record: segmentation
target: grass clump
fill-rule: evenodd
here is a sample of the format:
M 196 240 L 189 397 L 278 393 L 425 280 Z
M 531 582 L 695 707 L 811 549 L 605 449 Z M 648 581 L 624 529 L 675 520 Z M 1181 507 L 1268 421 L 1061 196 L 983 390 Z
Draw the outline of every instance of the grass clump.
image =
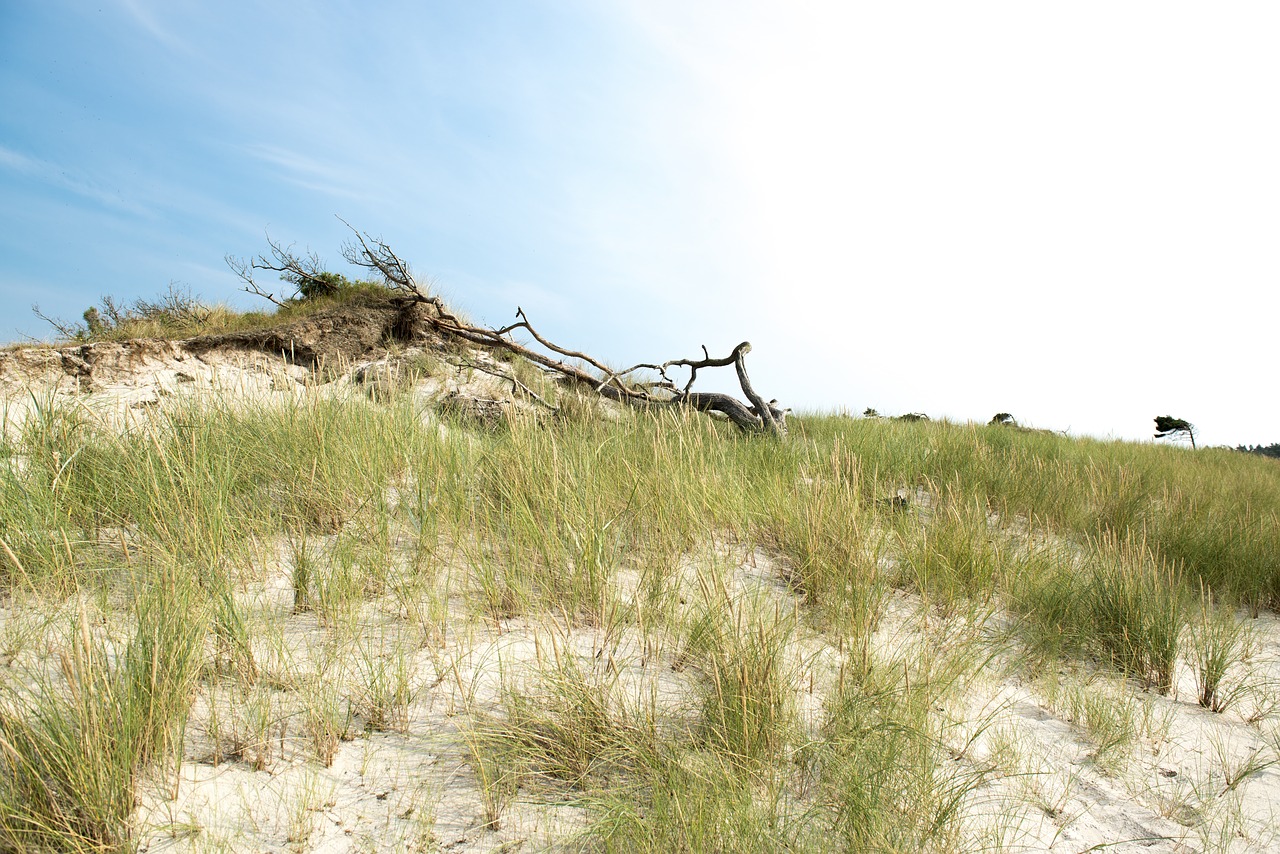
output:
M 725 680 L 726 687 L 711 686 L 702 709 L 703 737 L 673 735 L 661 740 L 620 786 L 591 800 L 595 819 L 589 832 L 607 851 L 694 851 L 965 850 L 959 820 L 965 799 L 983 779 L 982 770 L 955 762 L 952 751 L 942 741 L 933 710 L 955 684 L 957 660 L 918 649 L 919 660 L 863 658 L 849 661 L 829 696 L 816 729 L 806 732 L 767 687 L 748 687 L 744 681 Z M 744 651 L 751 648 L 753 628 L 735 644 Z M 739 660 L 738 673 L 750 675 Z M 734 704 L 746 712 L 729 713 Z
M 807 828 L 779 782 L 745 773 L 736 763 L 714 752 L 689 753 L 669 750 L 659 755 L 635 780 L 632 786 L 597 802 L 590 834 L 605 851 L 668 852 L 765 852 L 807 850 L 820 850 L 807 835 Z
M 1197 701 L 1199 705 L 1216 713 L 1222 713 L 1237 702 L 1246 687 L 1240 684 L 1228 687 L 1227 677 L 1248 654 L 1252 645 L 1252 638 L 1248 624 L 1240 620 L 1232 609 L 1213 604 L 1212 597 L 1202 590 L 1198 609 L 1193 610 L 1193 618 L 1188 633 L 1188 657 L 1195 672 L 1198 692 Z
M 705 609 L 693 625 L 692 648 L 701 648 L 703 679 L 701 710 L 702 735 L 708 746 L 719 754 L 749 765 L 776 761 L 794 738 L 795 717 L 792 686 L 797 676 L 795 663 L 788 661 L 788 648 L 796 628 L 793 614 L 781 612 L 776 604 L 771 609 L 765 603 L 742 598 L 732 599 L 726 590 L 703 588 Z
M 657 734 L 652 710 L 626 700 L 615 674 L 552 640 L 554 661 L 537 666 L 527 685 L 506 685 L 496 714 L 484 718 L 474 737 L 490 755 L 489 765 L 506 768 L 520 786 L 550 785 L 588 790 L 607 782 L 608 778 L 634 769 L 653 749 Z
M 919 592 L 926 602 L 935 604 L 945 612 L 961 606 L 990 603 L 1003 586 L 1002 572 L 1008 564 L 1002 539 L 989 529 L 986 508 L 958 501 L 944 501 L 935 511 L 927 526 L 915 526 L 901 536 L 902 569 L 905 583 Z
M 0 841 L 7 850 L 126 850 L 132 835 L 128 820 L 133 808 L 135 778 L 142 761 L 147 713 L 127 695 L 127 682 L 120 669 L 111 667 L 108 651 L 89 635 L 86 623 L 83 635 L 63 658 L 61 675 L 66 683 L 66 694 L 47 682 L 23 703 L 12 703 L 0 713 L 0 833 Z
M 57 675 L 40 676 L 25 697 L 8 696 L 0 710 L 0 848 L 18 850 L 131 851 L 135 784 L 145 771 L 178 754 L 198 672 L 203 623 L 188 590 L 159 588 L 144 592 L 136 614 L 137 628 L 133 639 L 120 655 L 91 626 L 82 608 L 60 655 Z
M 1142 539 L 1128 538 L 1121 540 L 1110 536 L 1090 542 L 1087 548 L 1078 554 L 1049 556 L 1042 554 L 1028 556 L 1022 567 L 1041 567 L 1040 571 L 1020 574 L 1011 586 L 1009 605 L 1022 616 L 1024 635 L 1033 648 L 1055 654 L 1068 653 L 1094 655 L 1163 694 L 1170 691 L 1181 637 L 1188 615 L 1187 586 L 1176 569 L 1165 564 Z
M 964 797 L 982 780 L 978 771 L 943 760 L 949 754 L 937 735 L 929 713 L 947 679 L 919 679 L 912 685 L 907 668 L 877 665 L 864 670 L 851 672 L 828 702 L 822 740 L 812 748 L 819 771 L 822 805 L 831 835 L 843 850 L 929 850 L 932 846 L 944 849 L 957 843 L 957 822 Z
M 1094 765 L 1108 775 L 1114 775 L 1125 767 L 1143 733 L 1143 712 L 1141 701 L 1124 693 L 1123 685 L 1096 674 L 1080 678 L 1069 674 L 1045 680 L 1048 704 L 1067 720 L 1079 727 L 1094 744 L 1091 756 Z
M 877 528 L 875 515 L 863 501 L 861 475 L 857 460 L 837 446 L 824 472 L 803 485 L 800 497 L 783 482 L 769 487 L 775 503 L 767 508 L 763 525 L 763 539 L 788 559 L 787 578 L 792 588 L 804 597 L 807 614 L 822 628 L 856 640 L 865 640 L 877 627 L 890 580 L 881 569 L 886 545 L 884 531 Z
M 1111 536 L 1098 544 L 1091 566 L 1092 578 L 1082 605 L 1093 617 L 1086 626 L 1093 639 L 1118 669 L 1154 687 L 1161 693 L 1168 693 L 1172 686 L 1173 671 L 1179 649 L 1179 637 L 1186 620 L 1187 605 L 1186 590 L 1176 568 L 1163 563 L 1143 541 L 1127 538 L 1121 542 Z
M 223 304 L 204 303 L 188 289 L 171 283 L 166 293 L 158 299 L 138 299 L 130 303 L 123 303 L 109 296 L 84 311 L 81 322 L 72 322 L 45 316 L 36 309 L 37 315 L 48 322 L 62 340 L 79 343 L 131 340 L 141 338 L 188 338 L 203 334 L 213 334 L 268 326 L 272 321 L 270 314 L 259 312 L 242 312 Z

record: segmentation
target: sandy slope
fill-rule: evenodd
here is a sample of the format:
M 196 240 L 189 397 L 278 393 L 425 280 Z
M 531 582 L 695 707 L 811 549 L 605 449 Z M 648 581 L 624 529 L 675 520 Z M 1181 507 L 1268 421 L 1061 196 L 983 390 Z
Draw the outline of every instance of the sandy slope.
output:
M 577 657 L 588 671 L 606 661 L 637 696 L 656 696 L 672 718 L 687 714 L 693 674 L 676 666 L 674 650 L 648 644 L 635 632 L 514 620 L 495 624 L 477 619 L 464 597 L 471 580 L 461 562 L 442 573 L 433 595 L 437 616 L 417 619 L 398 601 L 370 601 L 358 618 L 357 649 L 326 650 L 326 631 L 313 613 L 293 614 L 290 559 L 279 544 L 265 544 L 259 571 L 241 584 L 257 654 L 267 676 L 247 695 L 217 679 L 203 686 L 188 728 L 186 752 L 175 776 L 146 785 L 137 816 L 144 850 L 486 851 L 543 849 L 572 838 L 587 816 L 573 800 L 515 791 L 494 827 L 466 745 L 467 716 L 494 707 L 500 678 L 525 679 L 552 651 Z M 965 828 L 973 847 L 1021 851 L 1280 851 L 1280 620 L 1269 614 L 1247 621 L 1253 634 L 1250 657 L 1229 676 L 1228 688 L 1240 694 L 1230 710 L 1217 715 L 1197 706 L 1194 674 L 1184 663 L 1171 696 L 1159 696 L 1116 677 L 1080 669 L 1032 676 L 1019 667 L 1020 653 L 989 614 L 990 662 L 965 680 L 964 689 L 939 712 L 939 734 L 954 748 L 957 770 L 981 772 L 985 781 L 965 801 Z M 254 405 L 314 394 L 350 394 L 396 367 L 383 353 L 352 361 L 322 384 L 313 370 L 264 353 L 239 350 L 192 352 L 179 344 L 148 342 L 141 345 L 105 345 L 83 372 L 54 350 L 9 351 L 0 379 L 5 430 L 14 431 L 53 400 L 73 401 L 108 424 L 125 424 L 185 395 L 227 391 Z M 321 762 L 304 723 L 312 685 L 358 691 L 369 675 L 359 669 L 381 663 L 404 664 L 412 698 L 405 717 L 388 728 L 362 731 L 368 720 L 356 712 L 349 739 L 338 743 L 330 765 Z M 689 556 L 689 571 L 724 566 L 733 595 L 797 608 L 780 564 L 749 544 L 708 543 L 704 553 Z M 957 630 L 906 594 L 894 593 L 874 641 L 878 656 L 906 659 Z M 798 704 L 815 727 L 841 653 L 802 630 L 793 641 Z M 0 635 L 7 639 L 6 679 L 47 666 L 39 639 L 54 630 L 16 600 L 0 604 Z M 1133 735 L 1119 747 L 1102 751 L 1089 725 L 1086 699 L 1101 694 L 1129 712 Z M 455 392 L 502 399 L 502 384 L 484 376 L 443 375 L 413 391 L 425 399 Z M 629 575 L 622 571 L 617 595 L 625 601 Z
M 321 766 L 303 735 L 278 723 L 261 769 L 243 756 L 211 764 L 207 702 L 196 715 L 176 792 L 152 792 L 140 814 L 140 823 L 153 828 L 143 850 L 202 850 L 221 839 L 235 850 L 413 850 L 419 845 L 450 851 L 538 850 L 572 838 L 587 816 L 573 803 L 527 792 L 515 793 L 496 828 L 488 826 L 482 794 L 465 743 L 466 714 L 493 707 L 501 680 L 527 679 L 550 654 L 575 655 L 588 670 L 605 658 L 638 697 L 654 689 L 670 715 L 687 714 L 693 674 L 673 669 L 673 650 L 647 655 L 634 630 L 606 637 L 603 630 L 515 620 L 495 625 L 475 622 L 461 598 L 451 602 L 443 643 L 419 647 L 412 628 L 373 605 L 361 621 L 383 651 L 410 648 L 416 692 L 403 732 L 366 732 L 341 745 L 330 768 Z M 1280 796 L 1279 725 L 1273 707 L 1280 678 L 1280 620 L 1265 616 L 1253 621 L 1254 652 L 1231 685 L 1248 687 L 1235 709 L 1216 715 L 1195 705 L 1194 677 L 1184 666 L 1174 693 L 1165 698 L 1114 677 L 1075 671 L 1035 680 L 1018 671 L 1016 650 L 993 640 L 1000 654 L 970 676 L 940 716 L 939 733 L 954 748 L 958 772 L 981 771 L 986 780 L 966 801 L 965 826 L 972 849 L 1071 852 L 1092 850 L 1265 852 L 1280 846 L 1276 807 Z M 246 593 L 284 641 L 289 668 L 306 670 L 322 635 L 313 615 L 289 616 L 288 567 L 282 566 Z M 909 595 L 894 594 L 874 641 L 878 656 L 905 659 L 956 630 Z M 1064 698 L 1072 691 L 1109 692 L 1134 704 L 1137 735 L 1114 755 L 1099 758 L 1098 745 Z M 758 550 L 720 545 L 689 563 L 731 561 L 730 582 L 734 596 L 786 604 L 790 594 L 770 556 Z M 799 703 L 815 726 L 840 655 L 817 636 L 801 631 L 794 641 Z M 281 695 L 271 717 L 282 722 L 297 714 Z
M 302 365 L 285 354 L 235 346 L 197 346 L 189 342 L 141 340 L 121 343 L 103 343 L 64 348 L 30 347 L 0 351 L 0 427 L 6 436 L 16 436 L 28 419 L 58 406 L 68 406 L 98 423 L 120 429 L 147 417 L 165 405 L 201 398 L 254 407 L 304 399 L 310 396 L 376 399 L 401 388 L 416 360 L 429 359 L 437 370 L 406 391 L 434 405 L 449 398 L 467 403 L 492 401 L 498 406 L 530 407 L 526 400 L 514 400 L 509 383 L 477 370 L 458 370 L 440 358 L 438 348 L 430 342 L 389 352 L 378 348 L 347 354 L 336 352 L 319 366 Z M 468 363 L 492 364 L 493 359 L 484 353 L 467 353 Z

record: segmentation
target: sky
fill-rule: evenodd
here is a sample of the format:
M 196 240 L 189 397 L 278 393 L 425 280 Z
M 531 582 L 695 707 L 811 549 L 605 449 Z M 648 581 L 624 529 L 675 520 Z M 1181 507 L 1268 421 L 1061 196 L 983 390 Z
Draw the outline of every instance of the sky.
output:
M 754 345 L 746 365 L 759 392 L 797 410 L 907 412 L 982 423 L 1004 410 L 1031 426 L 1105 438 L 1151 440 L 1156 414 L 1193 421 L 1202 445 L 1280 442 L 1275 382 L 1280 250 L 1280 6 L 1272 2 L 877 2 L 598 0 L 415 2 L 116 0 L 0 0 L 0 340 L 49 339 L 52 330 L 30 310 L 73 321 L 105 294 L 123 300 L 160 296 L 173 283 L 211 301 L 261 308 L 223 261 L 265 252 L 267 237 L 317 253 L 341 273 L 342 218 L 388 242 L 434 290 L 480 323 L 505 325 L 521 305 L 544 336 L 617 365 L 728 353 L 741 340 Z M 703 387 L 734 391 L 732 372 Z

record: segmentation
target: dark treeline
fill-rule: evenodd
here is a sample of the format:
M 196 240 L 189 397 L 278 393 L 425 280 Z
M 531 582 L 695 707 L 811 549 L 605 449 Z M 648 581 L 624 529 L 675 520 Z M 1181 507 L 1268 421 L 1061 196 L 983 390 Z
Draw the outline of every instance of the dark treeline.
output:
M 1248 445 L 1238 445 L 1235 450 L 1276 458 L 1280 458 L 1280 443 L 1273 443 L 1265 446 L 1261 445 L 1246 446 Z

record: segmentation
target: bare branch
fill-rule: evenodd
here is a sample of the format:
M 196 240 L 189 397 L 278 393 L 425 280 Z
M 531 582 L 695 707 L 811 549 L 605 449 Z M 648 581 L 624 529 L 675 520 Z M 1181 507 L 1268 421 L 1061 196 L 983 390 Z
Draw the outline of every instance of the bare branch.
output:
M 690 371 L 690 377 L 683 390 L 686 394 L 690 391 L 696 379 L 698 369 L 708 367 L 722 367 L 734 364 L 738 356 L 738 349 L 734 350 L 730 355 L 722 359 L 714 359 L 709 356 L 709 352 L 705 344 L 701 345 L 704 355 L 704 359 L 695 361 L 686 359 L 672 360 L 664 363 L 661 369 L 665 378 L 665 368 L 679 366 L 689 367 Z M 738 347 L 740 348 L 744 346 L 749 350 L 750 344 L 745 342 Z
M 301 289 L 307 282 L 325 285 L 321 276 L 325 272 L 325 266 L 317 254 L 309 251 L 304 257 L 293 254 L 292 245 L 286 247 L 270 239 L 269 234 L 267 240 L 273 259 L 260 255 L 252 261 L 252 268 L 279 272 L 283 280 L 288 281 Z
M 570 379 L 590 386 L 598 393 L 617 401 L 633 405 L 689 405 L 701 411 L 713 411 L 723 413 L 740 428 L 749 432 L 763 432 L 780 437 L 786 434 L 785 418 L 788 410 L 779 408 L 774 400 L 767 403 L 755 392 L 746 373 L 744 358 L 751 348 L 750 342 L 742 342 L 728 356 L 719 359 L 711 358 L 706 347 L 702 348 L 706 358 L 699 360 L 672 360 L 661 365 L 643 364 L 616 374 L 599 362 L 582 353 L 559 346 L 541 336 L 532 326 L 522 309 L 518 308 L 519 322 L 499 329 L 481 329 L 463 324 L 452 326 L 451 331 L 469 341 L 508 350 L 558 372 Z M 726 394 L 694 392 L 690 390 L 699 368 L 736 366 L 739 379 L 750 406 Z M 607 375 L 604 382 L 580 369 L 527 348 L 507 336 L 516 329 L 525 329 L 544 347 L 559 355 L 585 362 Z M 665 381 L 639 388 L 627 386 L 618 378 L 640 368 L 657 369 Z M 677 390 L 666 377 L 665 370 L 672 366 L 690 367 L 691 379 L 683 389 Z M 652 392 L 655 387 L 671 396 L 658 397 Z
M 259 255 L 249 260 L 241 259 L 228 255 L 223 258 L 232 271 L 245 282 L 244 290 L 266 299 L 278 306 L 284 307 L 285 302 L 261 286 L 253 277 L 253 270 L 271 271 L 279 274 L 280 279 L 294 285 L 296 293 L 305 291 L 312 284 L 322 289 L 331 286 L 324 277 L 327 269 L 317 253 L 309 252 L 301 256 L 294 252 L 292 245 L 286 246 L 270 238 L 268 233 L 267 242 L 271 256 Z
M 32 304 L 32 312 L 39 318 L 52 326 L 57 333 L 67 339 L 79 339 L 85 334 L 86 330 L 81 324 L 71 323 L 46 315 L 39 309 L 38 304 Z
M 729 395 L 721 393 L 692 392 L 682 397 L 678 400 L 702 411 L 715 411 L 726 415 L 733 423 L 746 432 L 761 432 L 761 423 L 754 411 Z
M 583 353 L 566 349 L 554 344 L 539 334 L 532 326 L 522 308 L 517 306 L 517 316 L 521 319 L 517 323 L 492 331 L 499 336 L 506 336 L 515 329 L 522 328 L 529 332 L 539 344 L 560 355 L 581 360 L 595 368 L 607 377 L 596 390 L 601 391 L 605 386 L 612 385 L 616 387 L 618 391 L 627 396 L 633 396 L 639 394 L 621 382 L 618 378 L 607 366 Z
M 542 405 L 554 412 L 559 411 L 558 407 L 547 401 L 523 383 L 513 376 L 481 364 L 473 362 L 458 362 L 457 367 L 477 370 L 489 375 L 511 382 L 513 391 L 520 390 Z
M 343 257 L 352 264 L 378 273 L 392 290 L 403 291 L 424 301 L 428 299 L 413 278 L 409 266 L 384 242 L 356 229 L 340 217 L 336 217 L 354 234 L 359 246 L 349 241 L 342 248 Z
M 271 293 L 264 290 L 252 276 L 252 262 L 229 255 L 223 256 L 226 264 L 245 284 L 243 290 L 266 299 L 276 305 L 281 307 L 285 304 Z
M 763 399 L 754 389 L 748 377 L 745 366 L 745 355 L 750 352 L 751 346 L 749 342 L 742 342 L 733 352 L 735 366 L 741 388 L 752 405 L 753 410 L 760 418 L 766 431 L 780 435 L 785 432 L 785 427 L 775 416 L 775 409 L 771 404 L 767 404 Z

